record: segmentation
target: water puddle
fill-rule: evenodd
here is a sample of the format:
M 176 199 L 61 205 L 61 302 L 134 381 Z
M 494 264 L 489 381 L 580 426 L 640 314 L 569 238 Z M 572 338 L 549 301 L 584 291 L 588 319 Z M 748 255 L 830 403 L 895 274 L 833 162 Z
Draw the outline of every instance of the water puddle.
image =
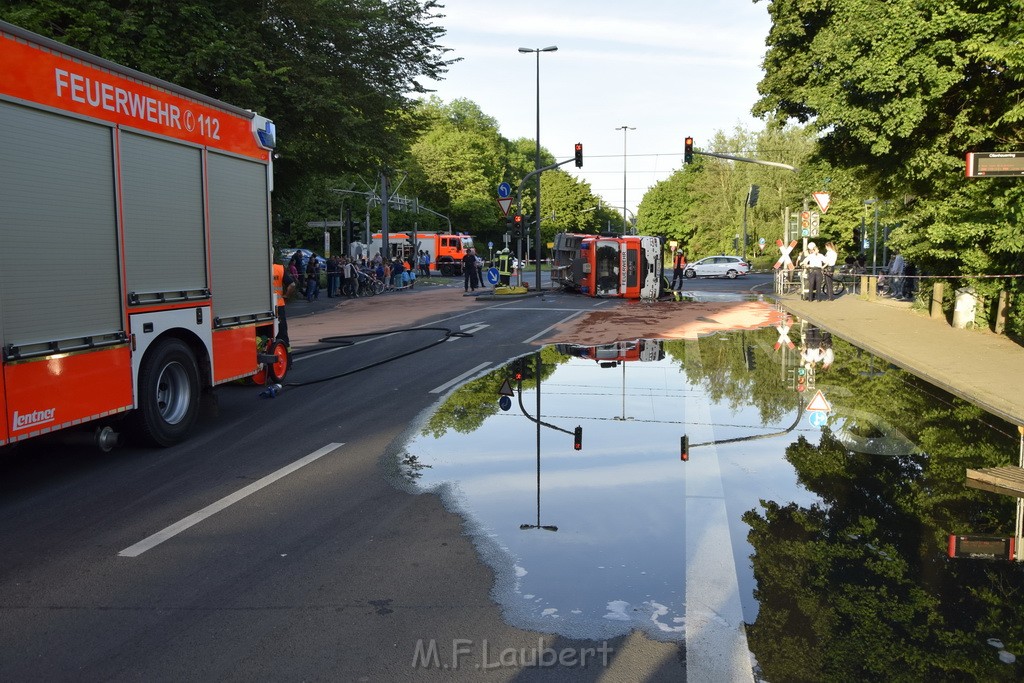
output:
M 998 638 L 1007 654 L 1024 649 L 1024 623 L 1018 606 L 1024 578 L 1017 563 L 947 557 L 949 534 L 1012 535 L 1014 500 L 964 487 L 964 469 L 1017 462 L 1018 436 L 1014 428 L 849 344 L 797 320 L 774 328 L 722 333 L 687 341 L 638 340 L 602 346 L 553 345 L 468 383 L 451 394 L 405 448 L 403 477 L 418 491 L 438 493 L 463 516 L 481 555 L 497 572 L 493 596 L 514 626 L 578 638 L 605 639 L 640 629 L 656 640 L 685 641 L 686 646 L 752 653 L 766 679 L 888 678 L 898 669 L 910 678 L 1015 678 L 1019 671 L 987 641 Z

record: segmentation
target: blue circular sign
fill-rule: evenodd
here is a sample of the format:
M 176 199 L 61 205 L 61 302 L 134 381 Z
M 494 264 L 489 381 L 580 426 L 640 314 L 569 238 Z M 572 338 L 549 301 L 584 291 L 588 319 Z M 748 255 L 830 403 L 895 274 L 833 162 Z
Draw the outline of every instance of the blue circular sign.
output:
M 506 182 L 501 182 L 498 187 L 498 193 L 499 197 L 504 198 L 508 198 L 511 193 L 511 188 L 510 184 Z
M 511 407 L 512 403 L 510 397 L 506 396 L 501 396 L 499 400 L 499 407 L 504 411 L 508 411 Z
M 818 428 L 825 426 L 828 420 L 828 413 L 824 411 L 812 411 L 810 414 L 808 419 L 811 426 Z
M 499 272 L 497 268 L 492 267 L 488 269 L 486 275 L 488 282 L 492 285 L 496 285 L 499 281 Z

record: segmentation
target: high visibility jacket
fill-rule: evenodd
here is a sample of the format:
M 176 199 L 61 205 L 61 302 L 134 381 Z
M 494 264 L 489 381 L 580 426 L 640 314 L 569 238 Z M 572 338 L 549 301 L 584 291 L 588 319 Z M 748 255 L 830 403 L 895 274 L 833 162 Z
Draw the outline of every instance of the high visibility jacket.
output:
M 498 269 L 500 275 L 511 275 L 511 257 L 507 254 L 500 254 L 498 260 Z
M 280 264 L 273 264 L 272 279 L 274 292 L 276 296 L 276 304 L 278 307 L 285 306 L 285 300 L 283 287 L 284 271 L 284 266 Z
M 686 264 L 686 260 L 684 254 L 677 254 L 674 259 L 674 268 L 678 269 L 683 268 Z

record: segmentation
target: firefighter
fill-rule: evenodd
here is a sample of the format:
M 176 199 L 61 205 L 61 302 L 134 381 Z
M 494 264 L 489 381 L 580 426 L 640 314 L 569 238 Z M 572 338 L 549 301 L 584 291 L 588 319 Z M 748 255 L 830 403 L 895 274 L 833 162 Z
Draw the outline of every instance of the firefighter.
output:
M 498 260 L 499 280 L 502 285 L 509 286 L 511 279 L 511 257 L 508 249 L 506 248 L 498 252 Z
M 286 316 L 285 309 L 286 299 L 292 295 L 296 289 L 296 282 L 286 270 L 283 265 L 274 263 L 272 274 L 273 287 L 276 300 L 276 311 L 278 319 L 278 331 L 277 338 L 284 343 L 286 347 L 290 347 L 290 342 L 288 337 Z

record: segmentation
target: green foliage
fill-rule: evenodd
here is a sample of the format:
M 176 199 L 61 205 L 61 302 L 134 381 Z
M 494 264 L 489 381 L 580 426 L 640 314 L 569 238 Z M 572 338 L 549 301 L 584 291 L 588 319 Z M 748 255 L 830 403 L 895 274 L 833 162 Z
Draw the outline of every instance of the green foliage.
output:
M 939 274 L 1022 274 L 1024 234 L 1021 224 L 1021 187 L 1019 179 L 965 179 L 963 158 L 968 151 L 1020 151 L 1024 145 L 1024 51 L 1020 39 L 1024 26 L 1020 2 L 978 2 L 974 0 L 841 0 L 827 3 L 788 0 L 771 2 L 767 8 L 774 24 L 769 34 L 764 76 L 754 113 L 807 123 L 821 133 L 816 153 L 818 161 L 852 174 L 851 192 L 860 189 L 860 197 L 850 197 L 851 206 L 873 196 L 885 202 L 894 229 L 890 242 L 923 271 Z M 1018 280 L 975 283 L 990 299 L 1004 286 L 1019 299 L 1021 284 Z M 1017 303 L 1010 328 L 1019 337 L 1024 330 L 1024 314 Z

